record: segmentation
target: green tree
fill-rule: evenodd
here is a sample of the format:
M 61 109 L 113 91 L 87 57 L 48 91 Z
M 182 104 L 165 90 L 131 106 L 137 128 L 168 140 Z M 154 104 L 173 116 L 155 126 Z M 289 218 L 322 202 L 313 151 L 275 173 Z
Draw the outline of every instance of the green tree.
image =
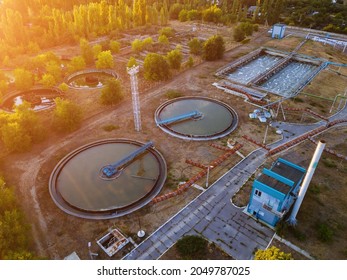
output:
M 166 57 L 169 64 L 172 69 L 180 69 L 182 61 L 182 54 L 180 49 L 178 48 L 176 48 L 168 53 Z
M 82 119 L 82 109 L 77 105 L 71 101 L 69 100 L 65 100 L 59 97 L 55 99 L 56 107 L 53 114 L 53 125 L 56 130 L 61 131 L 69 132 L 75 130 L 80 126 Z
M 94 60 L 95 59 L 97 59 L 99 54 L 102 52 L 102 46 L 100 44 L 96 44 L 92 47 L 93 53 Z
M 168 36 L 163 35 L 160 35 L 158 38 L 158 42 L 163 45 L 169 45 L 169 41 L 167 37 Z
M 45 136 L 43 126 L 37 114 L 31 109 L 31 105 L 27 102 L 23 102 L 23 103 L 15 107 L 14 114 L 12 115 L 13 119 L 12 120 L 17 122 L 24 131 L 25 135 L 29 136 L 32 143 L 37 143 L 43 140 Z
M 33 77 L 30 71 L 20 68 L 16 68 L 13 73 L 14 75 L 15 81 L 15 85 L 18 90 L 29 90 L 33 85 Z
M 56 83 L 56 81 L 53 75 L 47 73 L 43 75 L 41 81 L 42 84 L 47 87 L 53 87 Z
M 47 63 L 46 68 L 47 74 L 49 74 L 53 76 L 56 81 L 58 81 L 62 79 L 62 72 L 61 65 L 57 62 L 52 60 Z
M 173 28 L 169 27 L 164 27 L 159 30 L 159 35 L 164 35 L 169 38 L 170 37 L 174 36 L 175 32 Z
M 148 50 L 150 49 L 153 44 L 153 40 L 152 37 L 148 37 L 146 38 L 142 41 L 142 45 L 143 49 Z
M 97 58 L 96 65 L 97 68 L 100 69 L 113 68 L 114 66 L 114 62 L 113 57 L 111 53 L 111 51 L 104 51 L 100 52 Z
M 60 84 L 58 88 L 63 92 L 66 92 L 69 88 L 69 86 L 64 82 Z
M 20 126 L 21 125 L 17 122 L 8 122 L 8 123 L 2 126 L 1 129 L 1 139 L 4 145 L 9 152 L 21 152 L 28 151 L 31 147 L 32 142 L 30 136 L 26 134 L 26 132 L 24 128 Z
M 289 253 L 285 253 L 281 251 L 280 250 L 280 249 L 274 246 L 270 247 L 270 248 L 263 250 L 260 249 L 256 251 L 254 260 L 291 260 L 292 258 L 291 254 Z
M 146 55 L 144 62 L 144 75 L 145 79 L 155 81 L 165 80 L 169 78 L 170 74 L 169 65 L 165 58 L 161 55 L 154 53 L 150 53 Z
M 114 78 L 112 78 L 107 81 L 106 85 L 102 90 L 100 98 L 101 103 L 104 105 L 113 105 L 119 103 L 124 97 L 120 81 Z
M 73 57 L 68 65 L 68 72 L 71 73 L 82 70 L 86 68 L 86 63 L 83 57 L 81 56 L 77 56 Z
M 138 64 L 135 57 L 130 57 L 127 64 L 127 67 L 130 68 L 133 66 L 137 66 Z
M 0 226 L 0 235 L 2 238 L 2 242 L 0 242 L 0 253 L 6 252 L 25 250 L 29 244 L 28 236 L 28 232 L 30 227 L 25 222 L 24 218 L 23 213 L 16 209 L 12 209 L 14 210 L 9 210 L 4 212 L 3 216 L 1 217 Z
M 199 236 L 192 235 L 188 235 L 181 238 L 177 243 L 177 250 L 182 259 L 190 260 L 193 259 L 204 259 L 204 258 L 207 253 L 207 248 L 208 242 L 203 238 Z
M 143 42 L 141 40 L 137 39 L 135 39 L 131 44 L 132 51 L 137 53 L 142 51 L 143 49 Z
M 94 55 L 93 50 L 89 43 L 86 39 L 81 39 L 80 42 L 80 46 L 81 54 L 84 59 L 85 63 L 88 65 L 92 64 L 94 61 Z
M 169 13 L 170 18 L 174 20 L 177 20 L 180 12 L 183 8 L 183 5 L 179 3 L 174 3 L 174 4 L 170 6 Z
M 0 179 L 0 217 L 3 215 L 6 210 L 9 210 L 14 209 L 15 205 L 16 205 L 16 201 L 13 190 L 12 188 L 6 186 L 6 184 L 3 178 L 1 176 Z
M 203 47 L 203 43 L 200 39 L 196 38 L 192 38 L 188 43 L 188 44 L 190 51 L 191 54 L 198 55 L 202 53 Z
M 244 29 L 239 25 L 237 26 L 236 26 L 233 33 L 233 37 L 236 42 L 240 42 L 244 40 L 246 37 L 246 35 Z
M 182 9 L 179 14 L 178 18 L 180 22 L 184 22 L 188 20 L 188 11 L 186 9 Z
M 215 35 L 211 37 L 204 43 L 204 56 L 206 60 L 210 61 L 220 59 L 223 57 L 225 49 L 224 42 L 223 38 L 219 35 Z
M 109 47 L 112 53 L 117 54 L 115 53 L 119 53 L 120 49 L 120 43 L 116 41 L 112 40 L 111 40 L 109 44 Z

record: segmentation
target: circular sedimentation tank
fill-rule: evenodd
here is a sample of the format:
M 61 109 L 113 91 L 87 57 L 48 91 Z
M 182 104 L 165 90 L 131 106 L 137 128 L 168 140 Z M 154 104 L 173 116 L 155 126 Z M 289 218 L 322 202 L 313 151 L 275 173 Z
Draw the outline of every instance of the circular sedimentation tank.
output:
M 127 139 L 107 139 L 91 143 L 83 146 L 66 155 L 57 165 L 54 169 L 50 177 L 49 186 L 50 193 L 53 200 L 60 209 L 67 213 L 78 217 L 90 219 L 108 219 L 123 216 L 141 208 L 150 202 L 161 190 L 165 181 L 167 172 L 166 163 L 162 155 L 152 146 L 147 149 L 127 164 L 117 171 L 117 176 L 106 178 L 102 173 L 103 168 L 120 161 L 136 151 L 144 147 L 144 143 Z
M 237 113 L 228 105 L 217 100 L 203 97 L 184 97 L 167 101 L 158 107 L 155 113 L 155 119 L 156 123 L 162 130 L 171 135 L 182 139 L 199 141 L 217 139 L 225 136 L 229 134 L 237 127 L 238 121 Z M 165 123 L 165 121 L 172 120 L 174 119 L 178 120 L 171 123 Z M 193 117 L 183 117 L 191 115 Z
M 76 72 L 70 75 L 66 78 L 66 82 L 70 87 L 80 89 L 85 89 L 102 88 L 106 83 L 108 79 L 113 78 L 118 78 L 117 74 L 110 70 L 104 70 L 94 69 L 92 70 L 85 70 Z
M 31 108 L 35 111 L 40 111 L 50 109 L 55 106 L 54 98 L 62 96 L 62 92 L 56 88 L 37 88 L 12 94 L 4 98 L 1 107 L 4 111 L 13 112 L 16 106 L 23 104 L 25 102 L 31 103 Z

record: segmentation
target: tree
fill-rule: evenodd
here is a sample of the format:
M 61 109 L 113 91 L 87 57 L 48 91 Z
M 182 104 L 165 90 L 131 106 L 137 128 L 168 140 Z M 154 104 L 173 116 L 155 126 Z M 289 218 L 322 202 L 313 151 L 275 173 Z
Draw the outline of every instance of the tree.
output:
M 69 88 L 69 86 L 64 82 L 60 84 L 58 88 L 63 92 L 66 92 Z
M 65 131 L 69 132 L 75 130 L 80 126 L 82 119 L 82 109 L 77 105 L 71 101 L 69 100 L 65 100 L 59 97 L 55 99 L 56 107 L 53 114 L 53 125 L 56 130 L 61 131 Z
M 142 51 L 143 49 L 143 42 L 141 40 L 137 39 L 135 39 L 131 44 L 132 51 L 136 52 L 137 53 Z
M 199 236 L 192 235 L 188 235 L 181 238 L 177 243 L 177 250 L 182 259 L 203 259 L 205 256 L 207 252 L 207 248 L 208 242 L 203 238 Z
M 26 134 L 26 133 L 23 127 L 17 122 L 8 122 L 8 123 L 2 126 L 1 129 L 1 139 L 4 144 L 4 145 L 9 152 L 22 152 L 27 151 L 31 148 L 31 144 L 32 144 L 30 136 Z
M 39 118 L 37 114 L 31 109 L 31 104 L 27 102 L 23 102 L 23 103 L 15 107 L 14 113 L 12 116 L 12 121 L 16 121 L 21 126 L 24 131 L 25 135 L 28 135 L 30 138 L 32 143 L 37 143 L 43 140 L 45 136 L 42 123 Z
M 169 64 L 172 69 L 180 69 L 182 61 L 182 54 L 180 49 L 178 48 L 176 48 L 168 53 L 166 57 Z
M 97 59 L 98 55 L 102 52 L 102 46 L 100 44 L 96 44 L 92 47 L 94 59 Z
M 120 49 L 120 43 L 116 41 L 112 40 L 111 40 L 109 44 L 109 49 L 110 47 L 111 52 L 115 54 L 115 53 L 119 53 Z
M 137 66 L 138 64 L 135 57 L 130 57 L 127 64 L 127 67 L 130 68 L 133 66 Z
M 203 43 L 200 39 L 196 38 L 192 38 L 188 43 L 188 44 L 190 51 L 191 54 L 198 55 L 202 53 L 203 47 Z
M 142 48 L 146 50 L 150 49 L 150 47 L 151 47 L 153 43 L 153 39 L 150 37 L 145 38 L 142 42 Z
M 154 53 L 150 53 L 146 55 L 144 62 L 144 75 L 145 79 L 155 81 L 165 80 L 169 78 L 170 74 L 169 65 L 165 58 L 161 55 Z
M 204 43 L 204 56 L 206 60 L 211 61 L 215 60 L 220 59 L 223 57 L 225 49 L 224 42 L 223 38 L 219 35 L 215 35 L 211 37 Z
M 186 9 L 182 9 L 180 12 L 178 17 L 180 22 L 184 22 L 188 20 L 188 11 Z
M 83 57 L 81 56 L 77 56 L 73 57 L 68 65 L 68 72 L 71 73 L 82 70 L 86 68 L 86 63 Z
M 170 37 L 174 36 L 175 31 L 170 27 L 164 27 L 159 30 L 159 35 L 164 35 L 169 38 Z
M 57 62 L 52 60 L 47 63 L 46 68 L 47 74 L 49 74 L 53 76 L 56 81 L 57 81 L 61 80 L 62 76 L 62 74 L 61 65 Z
M 88 65 L 93 63 L 94 61 L 94 57 L 93 50 L 89 43 L 86 39 L 81 39 L 80 42 L 80 46 L 82 57 L 83 57 L 86 64 Z
M 10 210 L 14 208 L 16 204 L 16 201 L 13 190 L 9 187 L 7 187 L 5 182 L 3 178 L 1 176 L 0 178 L 0 216 L 2 216 L 6 210 Z
M 23 90 L 21 91 L 28 90 L 33 86 L 33 77 L 31 73 L 31 72 L 21 68 L 18 68 L 14 70 L 15 85 L 18 90 Z
M 101 103 L 104 105 L 113 105 L 119 103 L 124 97 L 120 81 L 114 78 L 112 78 L 107 81 L 106 85 L 102 90 L 100 98 Z
M 244 29 L 239 25 L 237 26 L 236 26 L 233 33 L 233 37 L 236 42 L 240 42 L 245 39 L 246 36 L 245 33 Z
M 114 66 L 114 62 L 113 57 L 111 53 L 111 51 L 104 51 L 100 52 L 97 58 L 96 65 L 97 68 L 100 69 L 113 68 Z
M 53 75 L 49 74 L 47 74 L 47 73 L 43 75 L 41 81 L 42 84 L 47 87 L 53 87 L 56 83 L 56 81 Z
M 167 37 L 168 36 L 163 35 L 160 35 L 158 38 L 158 42 L 163 45 L 169 45 L 169 41 Z
M 186 63 L 187 67 L 191 68 L 191 66 L 192 68 L 194 64 L 194 60 L 192 56 L 189 56 L 189 57 Z
M 280 249 L 274 246 L 270 247 L 270 248 L 263 250 L 260 249 L 256 251 L 255 256 L 255 260 L 291 260 L 293 259 L 290 253 L 285 253 L 280 251 Z

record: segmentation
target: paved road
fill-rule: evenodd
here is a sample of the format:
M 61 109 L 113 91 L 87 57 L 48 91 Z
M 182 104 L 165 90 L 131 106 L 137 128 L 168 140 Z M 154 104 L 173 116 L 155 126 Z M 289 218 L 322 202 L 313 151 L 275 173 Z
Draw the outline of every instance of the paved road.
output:
M 163 225 L 136 248 L 123 258 L 126 259 L 157 259 L 179 239 L 183 236 L 189 234 L 201 235 L 209 240 L 214 242 L 234 258 L 244 260 L 251 259 L 254 251 L 258 248 L 265 248 L 270 241 L 274 233 L 271 229 L 262 225 L 246 215 L 241 209 L 235 207 L 231 204 L 230 199 L 233 195 L 249 178 L 265 160 L 266 151 L 262 149 L 256 150 L 223 176 L 209 188 Z

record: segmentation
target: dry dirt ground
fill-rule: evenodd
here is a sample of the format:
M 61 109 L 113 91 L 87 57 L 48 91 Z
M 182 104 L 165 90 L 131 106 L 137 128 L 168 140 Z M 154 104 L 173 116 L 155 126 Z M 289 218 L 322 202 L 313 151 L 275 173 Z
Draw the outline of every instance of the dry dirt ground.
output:
M 61 259 L 74 251 L 83 259 L 89 259 L 87 245 L 88 241 L 92 241 L 92 250 L 99 253 L 101 258 L 107 258 L 95 243 L 95 239 L 112 226 L 119 228 L 124 234 L 130 236 L 137 242 L 136 232 L 139 230 L 139 218 L 142 227 L 148 235 L 201 192 L 193 187 L 182 195 L 152 206 L 147 206 L 132 214 L 116 219 L 102 221 L 94 221 L 77 218 L 64 213 L 54 204 L 49 194 L 48 185 L 49 177 L 54 167 L 65 155 L 81 145 L 100 139 L 111 138 L 127 138 L 139 140 L 144 142 L 150 140 L 154 141 L 156 147 L 166 159 L 171 180 L 163 187 L 162 194 L 171 191 L 182 178 L 189 178 L 200 170 L 186 164 L 184 159 L 189 158 L 205 164 L 224 153 L 211 147 L 205 142 L 184 141 L 167 135 L 156 127 L 153 117 L 155 109 L 161 104 L 167 100 L 165 94 L 167 90 L 174 89 L 182 92 L 184 96 L 204 96 L 221 100 L 234 108 L 239 116 L 239 126 L 230 136 L 214 142 L 224 146 L 229 138 L 240 142 L 245 145 L 240 151 L 244 156 L 257 147 L 243 140 L 241 136 L 246 134 L 261 142 L 264 136 L 264 128 L 258 122 L 249 120 L 248 115 L 256 107 L 244 102 L 242 98 L 227 94 L 216 89 L 211 84 L 217 80 L 213 75 L 217 69 L 236 58 L 249 52 L 259 47 L 271 39 L 264 34 L 257 33 L 253 37 L 250 44 L 237 46 L 226 53 L 223 59 L 215 62 L 204 62 L 190 69 L 186 69 L 173 77 L 169 81 L 158 83 L 149 83 L 144 81 L 140 74 L 140 95 L 142 110 L 143 131 L 139 133 L 134 131 L 133 126 L 129 84 L 129 79 L 125 71 L 125 64 L 120 63 L 116 65 L 115 70 L 120 76 L 126 95 L 125 100 L 117 106 L 105 107 L 98 104 L 99 90 L 69 90 L 66 94 L 66 98 L 73 100 L 81 105 L 85 114 L 85 119 L 80 129 L 70 134 L 61 135 L 55 133 L 48 127 L 49 135 L 44 142 L 33 147 L 32 151 L 24 154 L 7 155 L 2 161 L 1 168 L 9 185 L 15 186 L 21 203 L 32 226 L 34 241 L 34 248 L 39 255 L 49 259 Z M 214 181 L 241 159 L 239 155 L 234 155 L 221 166 L 211 172 L 210 182 Z M 273 129 L 269 129 L 268 142 L 276 141 L 278 137 Z M 107 133 L 102 127 L 111 124 L 120 128 Z M 43 118 L 50 119 L 50 112 L 42 114 Z M 206 182 L 201 180 L 196 183 L 201 186 Z M 120 258 L 124 253 L 117 254 L 114 258 Z

